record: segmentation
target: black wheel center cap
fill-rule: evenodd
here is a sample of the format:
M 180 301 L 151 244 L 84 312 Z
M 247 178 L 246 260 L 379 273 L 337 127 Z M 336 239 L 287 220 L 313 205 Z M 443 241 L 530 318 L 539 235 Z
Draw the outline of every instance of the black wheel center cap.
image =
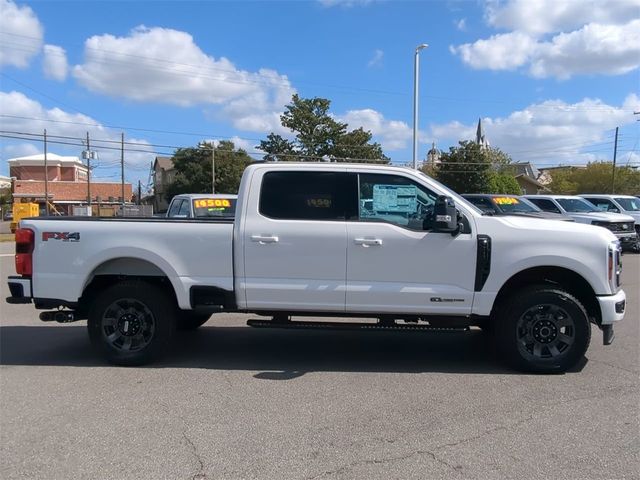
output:
M 547 344 L 555 340 L 558 334 L 558 329 L 554 323 L 548 320 L 542 320 L 535 323 L 532 333 L 536 341 Z
M 118 321 L 118 329 L 122 335 L 127 336 L 134 336 L 138 334 L 141 328 L 141 324 L 140 319 L 136 315 L 128 313 L 120 317 Z

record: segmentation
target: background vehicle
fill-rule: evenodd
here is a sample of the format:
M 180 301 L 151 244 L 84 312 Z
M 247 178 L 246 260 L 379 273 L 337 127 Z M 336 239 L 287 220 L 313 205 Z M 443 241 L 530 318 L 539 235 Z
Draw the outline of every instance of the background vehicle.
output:
M 543 210 L 549 212 L 566 214 L 574 218 L 576 222 L 589 224 L 606 228 L 612 232 L 620 241 L 623 248 L 628 249 L 634 249 L 637 242 L 637 237 L 634 226 L 635 224 L 633 217 L 616 213 L 604 212 L 600 210 L 593 204 L 583 198 L 578 196 L 554 195 L 527 195 L 523 197 L 526 198 Z
M 535 218 L 540 218 L 573 222 L 575 220 L 567 215 L 549 212 L 545 212 L 525 198 L 513 195 L 491 194 L 462 194 L 463 197 L 486 213 L 493 215 L 516 215 L 527 216 Z
M 620 213 L 631 216 L 635 221 L 635 230 L 638 237 L 635 250 L 640 252 L 640 198 L 629 195 L 615 195 L 593 194 L 585 194 L 581 196 L 595 205 L 598 209 L 609 212 L 616 213 Z
M 175 327 L 196 328 L 216 312 L 232 311 L 251 312 L 274 318 L 248 322 L 254 327 L 438 330 L 465 330 L 474 325 L 494 332 L 495 348 L 516 368 L 541 372 L 562 372 L 580 360 L 589 346 L 592 322 L 601 328 L 605 345 L 613 341 L 613 324 L 623 319 L 626 299 L 620 284 L 621 260 L 617 238 L 605 229 L 579 224 L 513 216 L 483 216 L 478 209 L 438 182 L 415 170 L 389 166 L 281 162 L 251 165 L 243 172 L 235 218 L 180 219 L 86 218 L 65 219 L 51 218 L 23 220 L 16 234 L 16 277 L 9 277 L 10 303 L 34 303 L 38 309 L 52 309 L 41 314 L 42 320 L 73 321 L 87 318 L 91 341 L 111 362 L 128 365 L 148 362 L 165 352 Z M 378 318 L 378 323 L 290 321 L 296 315 Z
M 235 214 L 237 195 L 225 194 L 181 194 L 175 196 L 172 200 L 168 208 L 166 215 L 167 218 L 209 218 L 213 217 L 234 218 Z
M 40 215 L 39 205 L 36 203 L 14 203 L 13 206 L 12 219 L 10 225 L 10 229 L 12 233 L 15 233 L 18 223 L 21 219 L 25 218 L 36 217 Z

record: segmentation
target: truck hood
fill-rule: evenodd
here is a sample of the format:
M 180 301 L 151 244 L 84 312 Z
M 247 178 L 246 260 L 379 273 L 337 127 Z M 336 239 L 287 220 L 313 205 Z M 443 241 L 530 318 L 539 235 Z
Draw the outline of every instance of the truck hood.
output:
M 617 241 L 616 236 L 607 229 L 585 223 L 573 222 L 566 222 L 554 220 L 520 216 L 484 216 L 477 219 L 481 234 L 485 221 L 489 231 L 499 226 L 488 222 L 499 222 L 505 227 L 509 227 L 518 230 L 522 233 L 523 231 L 531 233 L 530 238 L 536 238 L 540 241 L 548 240 L 553 241 L 560 239 L 580 238 L 581 234 L 593 239 L 594 243 L 601 243 L 605 245 L 611 242 Z M 573 238 L 569 235 L 577 235 Z
M 610 212 L 600 212 L 580 213 L 576 213 L 568 212 L 568 214 L 579 222 L 586 223 L 591 223 L 592 221 L 609 222 L 633 222 L 634 218 L 628 215 Z

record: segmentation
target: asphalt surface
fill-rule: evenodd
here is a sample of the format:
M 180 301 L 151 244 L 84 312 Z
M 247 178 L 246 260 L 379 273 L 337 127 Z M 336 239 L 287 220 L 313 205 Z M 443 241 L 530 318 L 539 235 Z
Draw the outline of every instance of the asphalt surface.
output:
M 65 326 L 41 323 L 33 306 L 0 305 L 0 479 L 339 479 L 344 478 L 397 479 L 607 479 L 640 478 L 639 318 L 640 255 L 624 255 L 623 282 L 629 299 L 626 320 L 617 327 L 615 344 L 605 347 L 596 327 L 586 359 L 571 373 L 550 376 L 524 375 L 508 370 L 494 358 L 481 332 L 457 333 L 359 332 L 260 330 L 244 326 L 245 315 L 216 315 L 200 330 L 179 335 L 174 349 L 162 363 L 144 368 L 120 368 L 109 366 L 91 350 L 83 321 Z M 8 296 L 5 277 L 13 273 L 12 244 L 0 244 L 1 295 Z

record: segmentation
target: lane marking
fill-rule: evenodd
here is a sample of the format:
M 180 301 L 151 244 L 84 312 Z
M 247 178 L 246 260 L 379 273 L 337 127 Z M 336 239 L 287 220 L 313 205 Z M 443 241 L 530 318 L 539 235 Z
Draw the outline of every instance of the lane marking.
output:
M 0 254 L 0 257 L 11 257 L 15 256 L 15 254 Z

